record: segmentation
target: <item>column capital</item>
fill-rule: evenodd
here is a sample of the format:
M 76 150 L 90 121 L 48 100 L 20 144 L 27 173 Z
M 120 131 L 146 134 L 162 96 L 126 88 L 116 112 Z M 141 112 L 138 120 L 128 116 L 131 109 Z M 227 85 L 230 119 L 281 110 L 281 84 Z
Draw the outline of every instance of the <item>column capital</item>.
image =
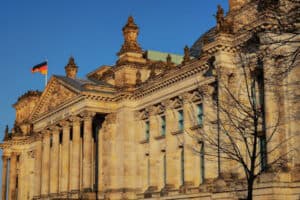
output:
M 80 112 L 80 116 L 85 120 L 89 120 L 93 118 L 96 114 L 97 113 L 89 111 L 85 111 L 81 113 Z
M 2 160 L 5 161 L 10 157 L 6 155 L 2 155 Z
M 69 119 L 70 122 L 74 125 L 79 125 L 82 120 L 82 117 L 78 116 L 71 116 Z
M 51 131 L 48 129 L 44 130 L 42 132 L 42 138 L 43 138 L 47 137 L 51 135 Z
M 65 127 L 69 127 L 71 125 L 70 121 L 65 119 L 65 120 L 60 121 L 59 124 L 60 126 L 64 128 Z
M 52 125 L 48 127 L 48 130 L 53 131 L 58 131 L 62 128 L 57 125 Z

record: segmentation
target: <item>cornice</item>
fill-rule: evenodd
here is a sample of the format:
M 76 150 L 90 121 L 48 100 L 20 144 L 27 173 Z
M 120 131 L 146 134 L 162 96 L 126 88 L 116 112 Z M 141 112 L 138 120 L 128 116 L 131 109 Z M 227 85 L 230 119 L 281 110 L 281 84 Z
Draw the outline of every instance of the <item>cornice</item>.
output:
M 209 67 L 206 58 L 199 60 L 195 60 L 194 62 L 190 62 L 190 63 L 175 70 L 173 70 L 169 73 L 164 74 L 148 82 L 135 91 L 133 95 L 133 99 L 140 99 L 147 95 L 149 95 L 159 90 L 170 86 L 175 84 L 180 81 L 184 80 L 196 74 L 206 71 Z
M 27 136 L 22 138 L 9 140 L 4 142 L 0 144 L 0 148 L 3 150 L 7 148 L 11 148 L 9 147 L 14 146 L 16 145 L 17 146 L 30 144 L 38 140 L 39 138 L 40 140 L 40 136 L 37 134 L 33 134 L 35 135 Z

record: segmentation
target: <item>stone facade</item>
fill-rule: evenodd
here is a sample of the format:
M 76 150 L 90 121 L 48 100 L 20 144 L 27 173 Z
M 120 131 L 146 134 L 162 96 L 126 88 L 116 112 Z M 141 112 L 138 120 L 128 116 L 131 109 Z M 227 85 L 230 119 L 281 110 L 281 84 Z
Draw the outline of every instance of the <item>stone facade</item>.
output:
M 220 145 L 228 143 L 221 133 L 219 149 L 213 148 L 214 140 L 209 142 L 208 138 L 215 138 L 223 128 L 234 129 L 229 125 L 220 125 L 226 118 L 219 108 L 229 109 L 238 116 L 242 115 L 239 109 L 234 108 L 233 98 L 229 94 L 238 95 L 238 100 L 253 107 L 254 101 L 247 102 L 247 90 L 241 86 L 253 79 L 258 70 L 262 70 L 264 84 L 252 87 L 261 91 L 259 112 L 262 113 L 256 131 L 259 135 L 269 137 L 265 151 L 267 155 L 259 153 L 258 159 L 269 167 L 260 173 L 254 184 L 254 199 L 300 199 L 300 138 L 299 134 L 300 88 L 298 84 L 300 75 L 299 62 L 299 35 L 299 2 L 292 0 L 267 1 L 253 0 L 229 0 L 230 9 L 227 15 L 220 6 L 216 15 L 217 25 L 199 38 L 191 48 L 185 47 L 181 63 L 172 63 L 172 55 L 168 55 L 165 60 L 150 58 L 142 49 L 138 41 L 139 29 L 131 16 L 123 28 L 124 42 L 118 54 L 119 58 L 114 66 L 103 66 L 88 74 L 86 79 L 76 78 L 78 69 L 75 60 L 71 58 L 65 68 L 66 76 L 53 75 L 44 91 L 31 91 L 20 97 L 15 105 L 16 113 L 15 125 L 10 132 L 7 128 L 4 140 L 0 146 L 3 151 L 2 186 L 2 199 L 101 199 L 242 199 L 246 196 L 247 186 L 242 168 L 234 159 L 226 160 L 226 153 Z M 235 144 L 246 153 L 245 143 L 239 141 Z M 243 73 L 244 66 L 250 67 L 249 73 Z M 274 162 L 284 157 L 285 162 Z M 257 152 L 263 152 L 261 145 Z M 232 102 L 229 106 L 223 102 Z M 259 170 L 259 164 L 255 170 Z

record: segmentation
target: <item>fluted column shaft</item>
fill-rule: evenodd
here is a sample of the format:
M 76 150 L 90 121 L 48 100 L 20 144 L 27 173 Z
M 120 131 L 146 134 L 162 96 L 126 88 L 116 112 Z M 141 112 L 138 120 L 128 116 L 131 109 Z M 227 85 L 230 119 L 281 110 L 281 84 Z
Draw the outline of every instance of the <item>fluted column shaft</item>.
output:
M 14 153 L 12 153 L 10 158 L 10 162 L 9 179 L 9 198 L 10 200 L 14 200 L 16 196 L 16 184 L 17 170 L 16 172 L 17 168 L 17 155 Z
M 69 180 L 69 151 L 70 129 L 69 124 L 70 123 L 66 122 L 62 124 L 63 126 L 63 135 L 62 139 L 61 156 L 61 178 L 60 176 L 61 189 L 60 191 L 64 193 L 64 192 L 68 192 L 69 186 L 68 188 Z
M 43 141 L 42 158 L 42 176 L 41 193 L 42 195 L 46 195 L 49 194 L 50 173 L 50 134 L 49 132 L 45 132 L 43 136 Z
M 36 148 L 35 165 L 35 191 L 34 195 L 36 196 L 40 196 L 41 192 L 41 175 L 42 159 L 42 142 L 40 138 L 36 143 Z
M 71 187 L 71 191 L 76 191 L 80 189 L 79 183 L 80 184 L 79 178 L 80 176 L 80 140 L 80 120 L 77 118 L 73 120 L 73 130 L 72 149 L 72 157 L 71 174 L 70 181 Z
M 52 146 L 50 151 L 51 153 L 50 157 L 51 161 L 50 166 L 50 194 L 54 194 L 58 193 L 59 189 L 58 191 L 59 181 L 58 182 L 59 174 L 59 134 L 59 129 L 55 127 L 55 128 L 52 129 Z
M 84 126 L 83 145 L 83 189 L 88 190 L 92 189 L 92 147 L 93 143 L 92 134 L 92 115 L 88 115 L 84 117 Z
M 1 197 L 3 198 L 0 198 L 4 200 L 6 199 L 7 183 L 7 158 L 6 156 L 2 156 L 2 165 L 3 163 L 2 168 L 2 192 Z

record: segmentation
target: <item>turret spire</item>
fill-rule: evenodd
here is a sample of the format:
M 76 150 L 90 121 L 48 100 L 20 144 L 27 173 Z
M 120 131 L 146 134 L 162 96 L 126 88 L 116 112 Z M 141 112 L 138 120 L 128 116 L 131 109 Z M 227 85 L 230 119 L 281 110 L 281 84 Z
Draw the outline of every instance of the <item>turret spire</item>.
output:
M 77 75 L 78 70 L 78 66 L 77 66 L 73 57 L 71 56 L 69 59 L 69 61 L 67 65 L 65 67 L 66 76 L 69 78 L 75 79 Z
M 134 19 L 132 16 L 129 16 L 129 17 L 126 24 L 123 28 L 122 31 L 123 29 L 124 42 L 118 54 L 119 55 L 123 54 L 124 53 L 131 52 L 138 53 L 142 53 L 142 50 L 139 44 L 138 45 L 137 38 L 139 33 L 139 29 L 137 25 L 135 24 Z

